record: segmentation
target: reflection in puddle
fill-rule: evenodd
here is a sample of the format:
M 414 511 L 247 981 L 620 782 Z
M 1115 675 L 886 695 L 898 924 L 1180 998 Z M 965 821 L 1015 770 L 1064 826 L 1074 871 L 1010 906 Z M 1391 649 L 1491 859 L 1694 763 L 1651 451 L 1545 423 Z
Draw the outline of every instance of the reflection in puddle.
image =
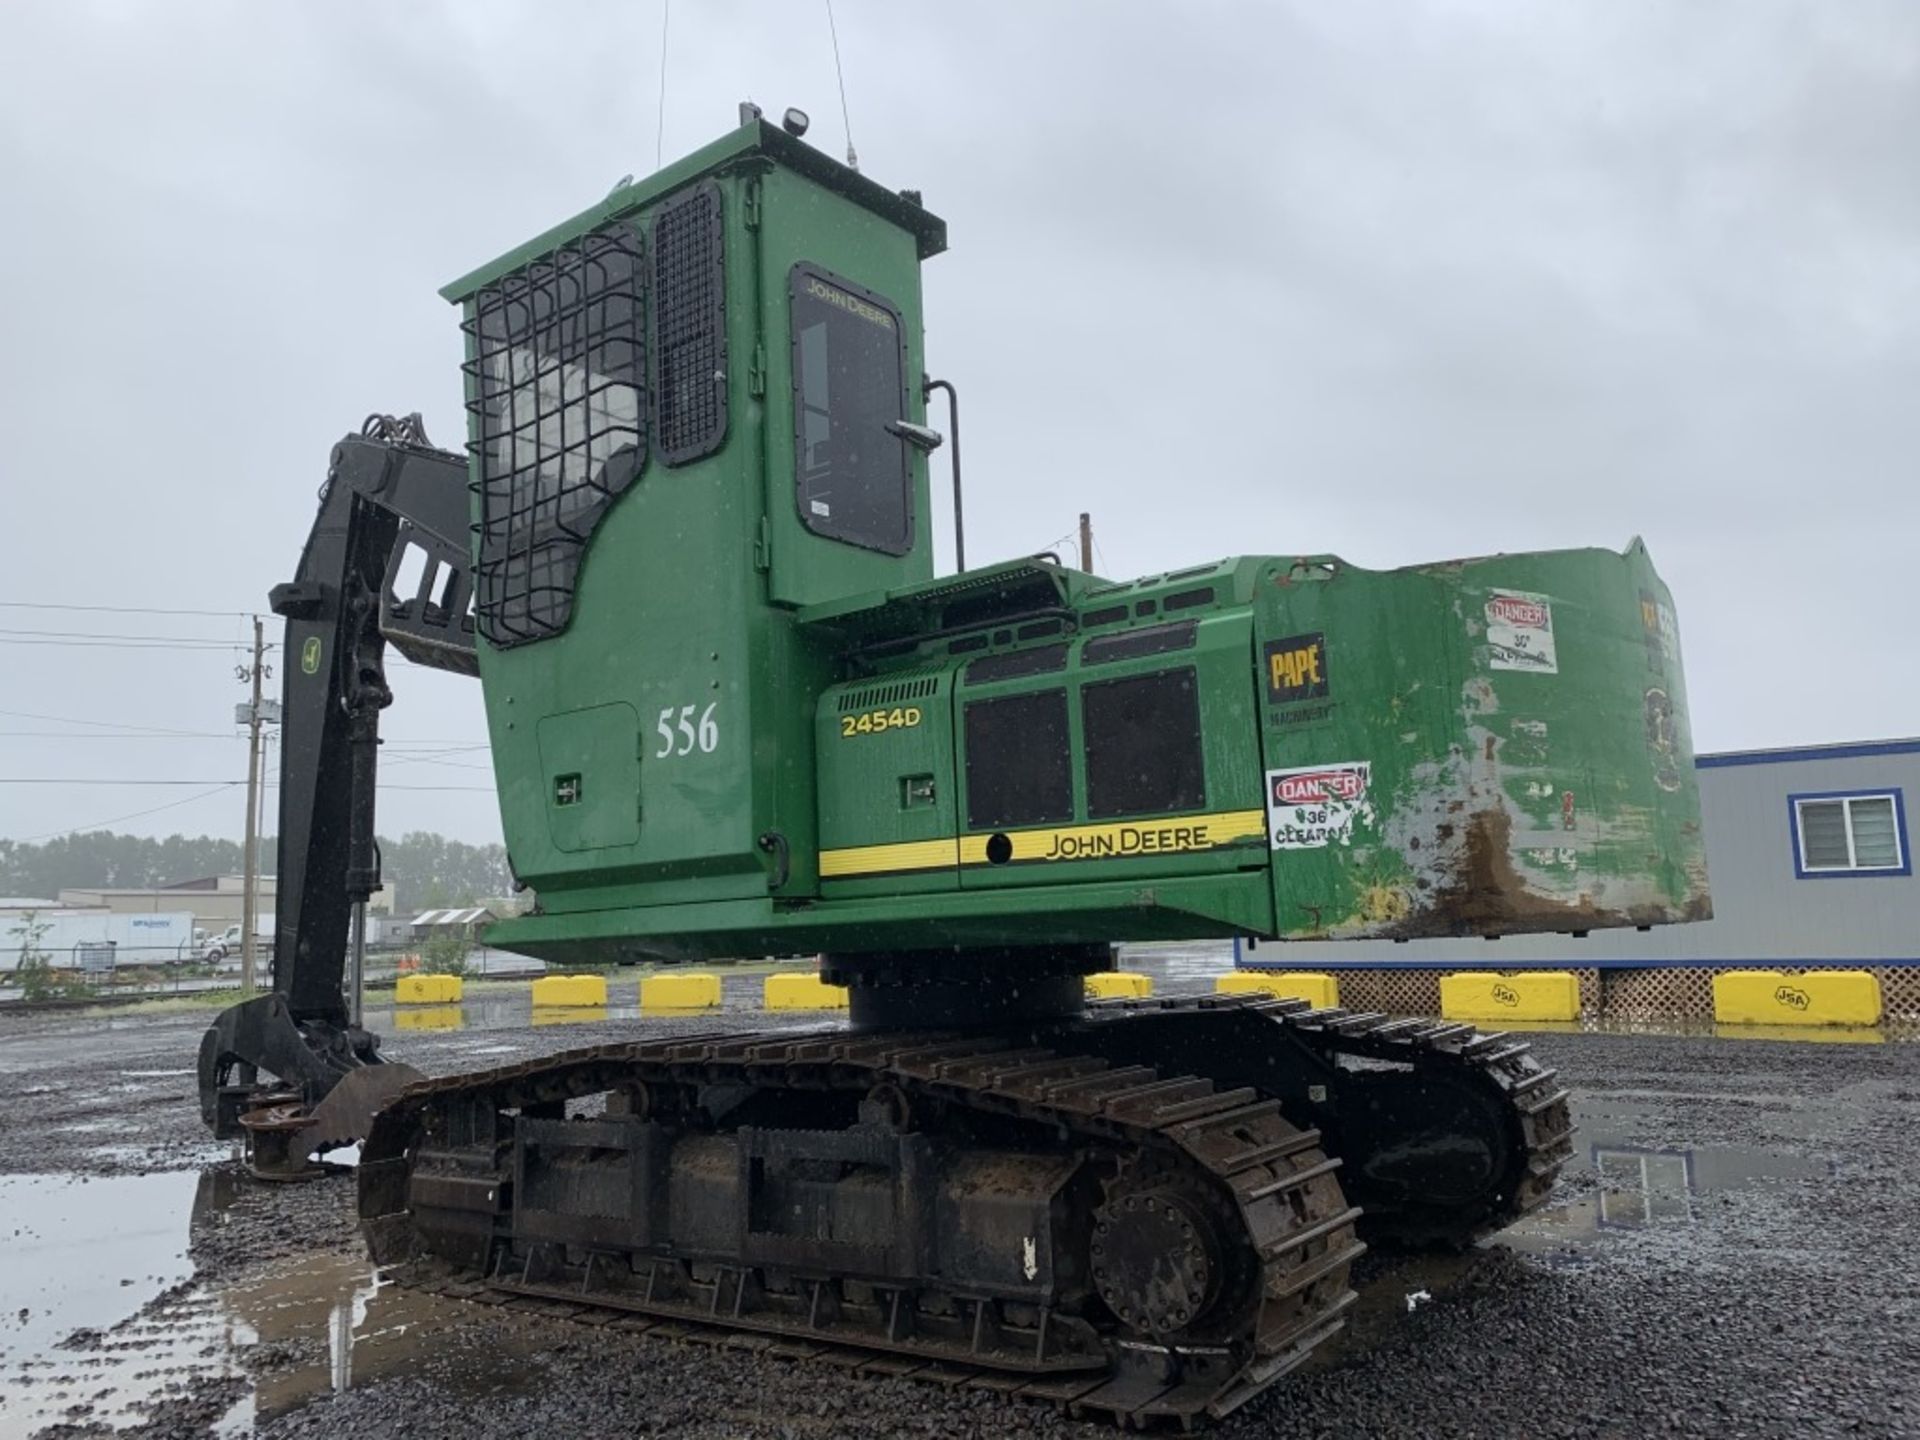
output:
M 1713 1024 L 1711 1033 L 1717 1038 L 1723 1039 L 1825 1044 L 1874 1045 L 1887 1043 L 1889 1039 L 1914 1038 L 1910 1027 L 1903 1028 L 1897 1024 L 1878 1027 Z
M 155 1297 L 186 1281 L 193 1269 L 187 1257 L 188 1223 L 198 1176 L 189 1172 L 105 1178 L 34 1174 L 0 1176 L 0 1210 L 7 1261 L 0 1278 L 0 1376 L 4 1376 L 4 1404 L 0 1406 L 0 1435 L 14 1440 L 65 1417 L 71 1406 L 86 1405 L 92 1419 L 127 1418 L 129 1403 L 155 1387 L 134 1375 L 164 1361 L 152 1343 L 109 1349 L 59 1343 L 82 1332 L 113 1332 Z M 171 1344 L 197 1348 L 205 1338 L 184 1332 Z
M 453 1031 L 465 1028 L 465 1014 L 462 1006 L 458 1004 L 397 1007 L 393 1015 L 394 1029 L 399 1032 L 414 1031 Z
M 524 1388 L 537 1378 L 540 1345 L 448 1333 L 475 1317 L 469 1305 L 385 1285 L 361 1253 L 301 1254 L 236 1277 L 196 1277 L 188 1251 L 189 1233 L 257 1218 L 234 1213 L 266 1193 L 233 1163 L 206 1170 L 91 1179 L 61 1175 L 0 1176 L 7 1264 L 0 1271 L 0 1440 L 20 1440 L 59 1422 L 130 1424 L 163 1395 L 241 1377 L 251 1389 L 219 1423 L 220 1435 L 246 1435 L 255 1424 L 351 1385 L 432 1365 L 436 1380 L 473 1396 Z
M 458 1301 L 401 1289 L 381 1280 L 363 1254 L 356 1253 L 309 1256 L 235 1280 L 213 1282 L 203 1292 L 207 1304 L 218 1308 L 236 1326 L 235 1343 L 250 1348 L 255 1388 L 229 1419 L 239 1433 L 324 1395 L 402 1373 L 416 1373 L 433 1360 L 436 1379 L 476 1397 L 526 1387 L 536 1378 L 533 1343 L 514 1351 L 508 1341 L 465 1334 L 453 1342 L 448 1332 L 474 1318 L 472 1308 Z M 202 1180 L 195 1221 L 214 1224 L 252 1182 L 230 1170 L 208 1172 Z
M 603 1023 L 610 1018 L 608 1006 L 565 1006 L 533 1005 L 531 1011 L 531 1024 L 536 1027 L 590 1023 Z
M 1663 1225 L 1687 1226 L 1700 1220 L 1702 1197 L 1750 1189 L 1768 1182 L 1830 1178 L 1832 1162 L 1792 1150 L 1753 1146 L 1648 1146 L 1631 1144 L 1607 1123 L 1620 1120 L 1620 1112 L 1578 1116 L 1577 1138 L 1585 1147 L 1566 1174 L 1570 1180 L 1591 1179 L 1592 1191 L 1569 1204 L 1536 1212 L 1500 1234 L 1500 1241 L 1522 1251 L 1542 1252 L 1597 1240 L 1610 1231 L 1628 1231 Z

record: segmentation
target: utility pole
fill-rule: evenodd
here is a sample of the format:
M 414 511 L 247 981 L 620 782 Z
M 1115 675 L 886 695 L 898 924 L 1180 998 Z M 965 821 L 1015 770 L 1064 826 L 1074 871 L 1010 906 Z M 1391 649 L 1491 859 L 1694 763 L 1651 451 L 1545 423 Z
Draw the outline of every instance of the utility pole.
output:
M 1090 514 L 1082 511 L 1079 516 L 1079 543 L 1080 569 L 1089 574 L 1094 572 L 1092 534 Z
M 264 633 L 262 620 L 256 614 L 253 618 L 254 634 L 251 673 L 251 701 L 248 708 L 249 750 L 247 798 L 245 833 L 241 959 L 243 993 L 250 993 L 256 988 L 256 969 L 255 933 L 257 924 L 258 824 L 262 738 L 262 693 Z

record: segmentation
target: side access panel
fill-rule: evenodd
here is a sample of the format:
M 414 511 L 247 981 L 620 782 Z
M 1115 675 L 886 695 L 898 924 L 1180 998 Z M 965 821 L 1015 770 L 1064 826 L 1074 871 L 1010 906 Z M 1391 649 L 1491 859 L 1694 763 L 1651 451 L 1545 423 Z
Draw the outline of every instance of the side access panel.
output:
M 640 835 L 640 737 L 638 712 L 630 704 L 616 702 L 543 717 L 538 723 L 538 744 L 545 778 L 549 835 L 557 849 L 570 852 L 634 845 Z
M 957 886 L 956 800 L 951 695 L 953 671 L 944 670 L 851 682 L 825 690 L 816 712 L 815 737 L 818 781 L 821 891 L 823 898 L 949 890 Z

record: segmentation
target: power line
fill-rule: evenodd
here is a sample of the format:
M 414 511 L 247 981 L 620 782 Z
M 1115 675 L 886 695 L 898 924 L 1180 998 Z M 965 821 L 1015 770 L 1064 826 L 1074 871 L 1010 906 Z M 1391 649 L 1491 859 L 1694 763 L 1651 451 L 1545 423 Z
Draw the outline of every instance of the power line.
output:
M 216 784 L 223 785 L 245 784 L 244 780 L 229 782 L 211 782 L 204 778 L 184 780 L 149 778 L 74 777 L 0 777 L 0 785 L 73 785 L 135 787 L 171 787 Z M 443 791 L 477 793 L 494 793 L 494 787 L 390 784 L 380 782 L 379 790 L 407 791 Z M 276 787 L 279 782 L 267 782 Z
M 224 642 L 202 639 L 143 640 L 85 639 L 43 639 L 19 638 L 0 632 L 0 645 L 53 647 L 69 649 L 111 648 L 127 650 L 157 650 L 174 652 L 215 653 L 222 651 L 244 651 L 250 648 L 242 642 Z
M 182 636 L 83 631 L 56 629 L 26 629 L 9 627 L 0 629 L 0 634 L 16 636 L 55 637 L 94 640 L 133 640 L 178 643 L 230 643 L 211 636 Z
M 191 732 L 147 725 L 136 725 L 125 722 L 99 720 L 90 718 L 56 715 L 37 712 L 23 712 L 0 709 L 0 715 L 9 718 L 78 725 L 96 728 L 120 730 L 144 730 L 152 732 L 156 735 L 165 734 L 189 735 L 206 732 Z
M 251 619 L 251 612 L 226 611 L 102 605 L 75 604 L 34 601 L 0 601 L 0 608 L 11 608 L 106 613 Z
M 246 738 L 242 732 L 197 732 L 163 731 L 152 733 L 88 733 L 48 730 L 0 731 L 0 738 L 41 738 L 68 741 L 97 741 L 101 740 L 142 741 L 190 740 L 199 741 L 232 741 Z M 434 756 L 469 753 L 491 748 L 485 743 L 446 746 L 443 742 L 383 742 L 381 750 L 393 752 L 392 763 L 429 759 Z M 422 746 L 433 748 L 415 749 Z
M 176 808 L 232 790 L 241 782 L 229 782 L 218 785 L 199 794 L 171 801 L 146 809 L 77 826 L 22 838 L 14 842 L 18 844 L 31 844 L 66 835 L 92 830 Z
M 380 792 L 432 792 L 497 794 L 495 786 L 487 786 L 392 784 L 382 781 L 376 786 Z M 267 781 L 266 788 L 279 788 L 279 781 Z
M 212 782 L 204 778 L 192 779 L 85 777 L 0 777 L 0 784 L 25 785 L 105 785 L 138 787 L 186 786 L 216 784 L 245 784 L 244 780 L 232 782 Z
M 98 737 L 75 735 L 66 738 L 111 738 L 144 739 L 171 737 L 212 737 L 218 732 L 197 732 L 81 717 L 0 709 L 0 717 L 83 726 L 93 728 L 143 733 Z M 434 753 L 450 754 L 490 748 L 490 742 L 445 739 L 383 740 L 383 749 L 404 750 L 423 747 Z M 236 732 L 219 734 L 219 738 L 239 738 Z
M 389 765 L 410 764 L 423 764 L 447 768 L 451 768 L 483 773 L 492 773 L 492 765 L 474 764 L 458 761 L 433 758 L 429 756 L 419 756 L 402 754 L 394 757 L 387 762 Z
M 1056 553 L 1056 547 L 1075 538 L 1077 531 L 1071 530 L 1031 552 L 1035 556 L 1048 553 Z
M 70 730 L 0 730 L 0 739 L 240 739 L 240 734 L 205 730 L 201 732 L 162 732 L 155 735 L 78 735 Z

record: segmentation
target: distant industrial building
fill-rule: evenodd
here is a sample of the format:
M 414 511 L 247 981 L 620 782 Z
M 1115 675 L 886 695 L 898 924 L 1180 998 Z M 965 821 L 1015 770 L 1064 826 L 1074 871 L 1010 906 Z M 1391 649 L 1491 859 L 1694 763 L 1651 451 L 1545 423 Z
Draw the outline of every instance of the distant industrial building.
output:
M 244 876 L 220 875 L 193 879 L 155 887 L 71 887 L 60 890 L 57 903 L 64 908 L 104 909 L 117 915 L 189 910 L 199 927 L 216 932 L 243 919 Z M 261 916 L 270 916 L 275 910 L 276 884 L 274 876 L 261 876 L 257 882 L 258 909 Z M 395 897 L 393 885 L 387 884 L 368 902 L 370 914 L 391 915 Z
M 1920 882 L 1915 879 L 1905 796 L 1909 789 L 1920 795 L 1920 739 L 1705 754 L 1696 759 L 1714 919 L 1647 929 L 1596 929 L 1585 935 L 1515 935 L 1490 943 L 1483 939 L 1417 940 L 1385 947 L 1351 942 L 1294 942 L 1247 947 L 1242 962 L 1250 966 L 1340 972 L 1342 1004 L 1435 1011 L 1438 974 L 1461 969 L 1565 969 L 1580 973 L 1589 1014 L 1666 1008 L 1666 999 L 1704 997 L 1715 970 L 1857 968 L 1879 973 L 1890 1013 L 1920 1011 Z M 1400 972 L 1397 983 L 1369 982 L 1347 972 Z
M 484 927 L 499 917 L 494 911 L 484 906 L 432 909 L 421 912 L 404 925 L 395 927 L 395 938 L 405 941 L 418 942 L 441 936 L 457 936 L 469 940 L 477 940 Z M 405 934 L 397 933 L 404 928 Z

